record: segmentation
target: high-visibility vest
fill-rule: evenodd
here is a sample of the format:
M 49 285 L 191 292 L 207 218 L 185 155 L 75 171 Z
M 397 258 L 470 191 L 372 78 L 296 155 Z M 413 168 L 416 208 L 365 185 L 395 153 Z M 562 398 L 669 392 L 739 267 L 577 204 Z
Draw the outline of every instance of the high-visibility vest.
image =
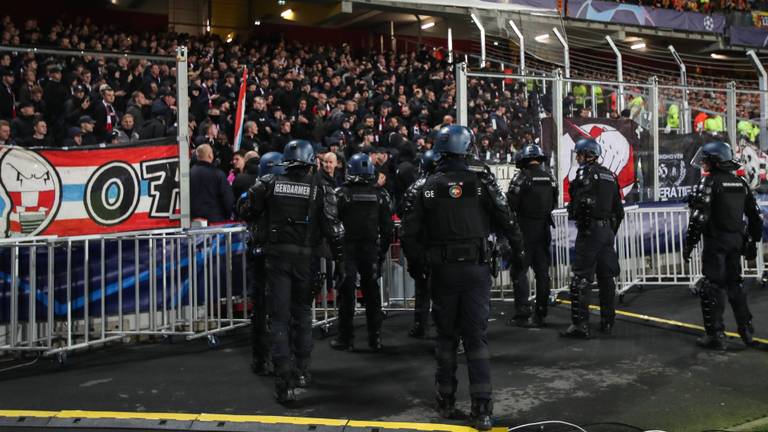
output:
M 572 91 L 575 98 L 576 105 L 581 106 L 581 107 L 585 106 L 587 91 L 587 87 L 583 84 L 579 84 L 574 86 Z
M 679 108 L 677 104 L 672 104 L 669 108 L 667 114 L 667 122 L 666 126 L 671 129 L 678 129 L 680 125 Z

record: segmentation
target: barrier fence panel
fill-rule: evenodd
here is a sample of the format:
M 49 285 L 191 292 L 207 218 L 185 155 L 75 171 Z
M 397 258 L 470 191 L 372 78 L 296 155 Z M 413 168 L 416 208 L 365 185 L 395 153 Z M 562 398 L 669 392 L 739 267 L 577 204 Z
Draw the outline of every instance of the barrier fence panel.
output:
M 191 339 L 207 337 L 210 343 L 216 344 L 216 334 L 250 324 L 246 274 L 244 268 L 245 228 L 237 226 L 188 231 L 172 230 L 61 238 L 35 237 L 0 240 L 0 259 L 3 275 L 0 279 L 0 351 L 38 351 L 46 355 L 61 354 L 134 336 L 181 336 Z

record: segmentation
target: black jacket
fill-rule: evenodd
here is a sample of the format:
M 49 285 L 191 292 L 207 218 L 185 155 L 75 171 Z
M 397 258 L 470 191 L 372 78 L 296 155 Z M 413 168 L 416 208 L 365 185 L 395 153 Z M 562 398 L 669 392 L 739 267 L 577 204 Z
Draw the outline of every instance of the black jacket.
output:
M 191 218 L 203 218 L 207 219 L 209 223 L 214 223 L 229 220 L 234 201 L 231 189 L 224 172 L 207 162 L 198 161 L 191 169 L 190 174 L 190 190 L 194 192 L 191 195 Z
M 259 159 L 254 157 L 248 160 L 245 165 L 244 172 L 237 175 L 232 184 L 233 198 L 236 203 L 242 194 L 247 192 L 255 183 L 259 176 Z

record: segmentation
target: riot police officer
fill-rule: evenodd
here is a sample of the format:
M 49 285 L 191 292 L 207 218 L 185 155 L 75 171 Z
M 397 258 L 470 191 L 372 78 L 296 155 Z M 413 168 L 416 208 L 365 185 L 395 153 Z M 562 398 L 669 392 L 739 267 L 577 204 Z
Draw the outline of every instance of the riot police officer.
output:
M 463 126 L 451 125 L 441 128 L 436 137 L 434 149 L 440 156 L 436 171 L 416 188 L 416 199 L 412 210 L 406 213 L 403 228 L 403 240 L 409 256 L 421 256 L 428 267 L 433 303 L 433 317 L 437 330 L 437 396 L 438 408 L 442 416 L 452 418 L 456 416 L 455 402 L 458 335 L 462 335 L 467 357 L 470 386 L 472 422 L 477 429 L 490 430 L 492 409 L 490 373 L 490 357 L 486 332 L 489 315 L 491 278 L 489 263 L 490 253 L 487 240 L 491 232 L 499 232 L 509 239 L 518 262 L 522 254 L 522 240 L 518 227 L 512 218 L 504 196 L 499 189 L 493 176 L 487 171 L 476 172 L 469 169 L 467 158 L 469 148 L 473 141 L 471 132 Z
M 697 284 L 706 334 L 697 341 L 700 346 L 724 351 L 727 347 L 724 331 L 723 315 L 726 295 L 733 310 L 741 338 L 747 346 L 754 346 L 752 317 L 747 302 L 746 290 L 741 277 L 741 254 L 745 255 L 747 259 L 755 259 L 757 252 L 756 245 L 762 238 L 762 213 L 753 194 L 744 180 L 733 173 L 738 167 L 729 144 L 718 141 L 703 145 L 695 159 L 707 174 L 689 197 L 690 218 L 683 251 L 685 260 L 689 261 L 693 250 L 703 235 L 702 266 L 703 280 Z M 747 218 L 746 231 L 743 219 L 745 214 Z
M 569 192 L 571 200 L 568 206 L 569 219 L 575 220 L 578 231 L 575 246 L 575 254 L 572 264 L 572 278 L 570 286 L 572 323 L 562 335 L 566 337 L 581 338 L 585 339 L 591 337 L 589 325 L 589 308 L 592 285 L 596 276 L 598 285 L 601 310 L 600 332 L 608 335 L 612 332 L 615 316 L 615 284 L 613 278 L 619 274 L 618 256 L 614 246 L 615 236 L 624 217 L 623 207 L 617 179 L 611 171 L 597 163 L 602 151 L 600 145 L 594 139 L 580 139 L 575 147 L 577 161 L 579 166 L 575 179 L 570 183 Z
M 426 271 L 426 265 L 423 261 L 421 256 L 408 256 L 408 247 L 403 247 L 406 256 L 409 275 L 414 279 L 415 292 L 414 325 L 408 332 L 410 337 L 419 338 L 425 337 L 428 328 L 430 307 L 430 293 Z M 419 188 L 421 188 L 429 175 L 433 174 L 439 155 L 431 149 L 420 155 L 419 166 L 420 177 L 405 192 L 399 212 L 400 218 L 402 219 L 413 209 Z M 401 243 L 407 240 L 401 239 Z
M 551 260 L 551 235 L 550 226 L 554 226 L 551 213 L 554 209 L 557 202 L 557 187 L 556 180 L 541 164 L 547 159 L 539 145 L 529 145 L 520 150 L 516 159 L 516 165 L 519 170 L 511 181 L 507 193 L 507 199 L 511 211 L 519 222 L 523 236 L 526 258 L 513 282 L 516 313 L 514 320 L 520 326 L 539 327 L 544 326 L 550 292 L 549 268 Z M 529 296 L 530 291 L 527 272 L 529 267 L 533 269 L 536 281 L 535 310 L 532 314 Z
M 273 367 L 270 352 L 267 315 L 265 258 L 262 245 L 257 242 L 257 234 L 258 224 L 250 224 L 249 229 L 248 251 L 246 257 L 246 266 L 248 274 L 248 280 L 251 287 L 251 298 L 253 299 L 254 309 L 251 319 L 252 341 L 252 360 L 251 367 L 254 373 L 261 375 L 270 375 L 273 371 Z M 277 152 L 268 152 L 262 156 L 259 162 L 259 176 L 284 174 L 284 169 L 282 165 L 282 154 Z M 247 203 L 247 193 L 243 193 L 243 196 L 239 203 L 240 208 Z
M 336 197 L 330 188 L 319 185 L 310 171 L 315 164 L 315 155 L 311 144 L 303 140 L 294 140 L 285 145 L 283 156 L 286 173 L 261 177 L 249 191 L 246 212 L 249 220 L 258 221 L 257 237 L 259 244 L 263 245 L 265 256 L 267 298 L 270 305 L 272 359 L 275 371 L 275 399 L 280 403 L 288 403 L 295 400 L 294 386 L 308 386 L 310 379 L 308 368 L 312 349 L 312 328 L 311 305 L 314 296 L 311 287 L 310 257 L 314 246 L 318 245 L 321 235 L 329 240 L 337 266 L 343 277 L 343 247 L 344 229 L 337 215 Z
M 356 299 L 355 295 L 357 275 L 360 274 L 360 287 L 364 297 L 369 347 L 376 352 L 382 350 L 381 333 L 382 317 L 380 292 L 377 282 L 379 270 L 386 256 L 393 237 L 393 229 L 391 199 L 387 191 L 383 188 L 375 187 L 375 172 L 373 164 L 369 156 L 363 153 L 357 153 L 350 158 L 347 168 L 345 183 L 336 190 L 339 216 L 344 226 L 345 234 L 345 271 L 346 277 L 342 283 L 338 294 L 339 310 L 339 335 L 331 341 L 331 347 L 340 350 L 352 350 L 354 334 L 353 321 L 355 311 Z

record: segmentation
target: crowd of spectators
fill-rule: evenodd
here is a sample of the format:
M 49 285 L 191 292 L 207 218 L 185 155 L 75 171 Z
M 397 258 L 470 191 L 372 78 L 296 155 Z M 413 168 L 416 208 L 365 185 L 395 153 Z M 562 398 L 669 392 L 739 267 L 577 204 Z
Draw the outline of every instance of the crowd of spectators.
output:
M 705 13 L 739 11 L 746 12 L 754 10 L 761 10 L 762 4 L 755 1 L 747 0 L 616 0 L 620 3 L 626 3 L 657 8 L 671 9 L 682 12 L 684 11 Z
M 440 50 L 425 49 L 404 53 L 355 52 L 350 46 L 306 45 L 293 41 L 251 39 L 226 43 L 214 35 L 192 37 L 170 33 L 138 33 L 97 25 L 87 19 L 56 23 L 44 29 L 32 18 L 18 25 L 7 16 L 0 21 L 0 44 L 50 46 L 58 48 L 97 51 L 126 51 L 156 55 L 172 55 L 180 44 L 189 46 L 189 130 L 193 147 L 209 143 L 219 166 L 225 173 L 244 169 L 233 165 L 236 103 L 244 66 L 247 70 L 244 132 L 238 155 L 241 161 L 249 150 L 257 155 L 280 150 L 291 139 L 308 139 L 320 150 L 336 152 L 340 164 L 354 152 L 365 151 L 376 155 L 380 164 L 396 165 L 430 147 L 432 136 L 439 127 L 455 122 L 455 86 L 452 71 Z M 54 56 L 28 52 L 1 52 L 0 57 L 0 144 L 63 146 L 121 143 L 176 135 L 176 68 L 172 58 L 167 62 L 120 57 Z M 539 82 L 472 78 L 468 84 L 470 126 L 476 135 L 481 159 L 511 160 L 516 148 L 535 142 L 541 133 L 541 119 L 551 112 L 550 92 Z M 723 109 L 724 94 L 692 94 L 703 108 Z M 581 109 L 586 104 L 581 96 L 569 94 L 563 104 L 567 115 L 590 115 Z M 601 89 L 601 116 L 620 117 L 609 89 Z M 612 79 L 597 72 L 584 71 L 588 79 Z M 747 110 L 756 105 L 746 94 L 740 106 Z M 628 100 L 634 97 L 631 85 L 627 91 Z

